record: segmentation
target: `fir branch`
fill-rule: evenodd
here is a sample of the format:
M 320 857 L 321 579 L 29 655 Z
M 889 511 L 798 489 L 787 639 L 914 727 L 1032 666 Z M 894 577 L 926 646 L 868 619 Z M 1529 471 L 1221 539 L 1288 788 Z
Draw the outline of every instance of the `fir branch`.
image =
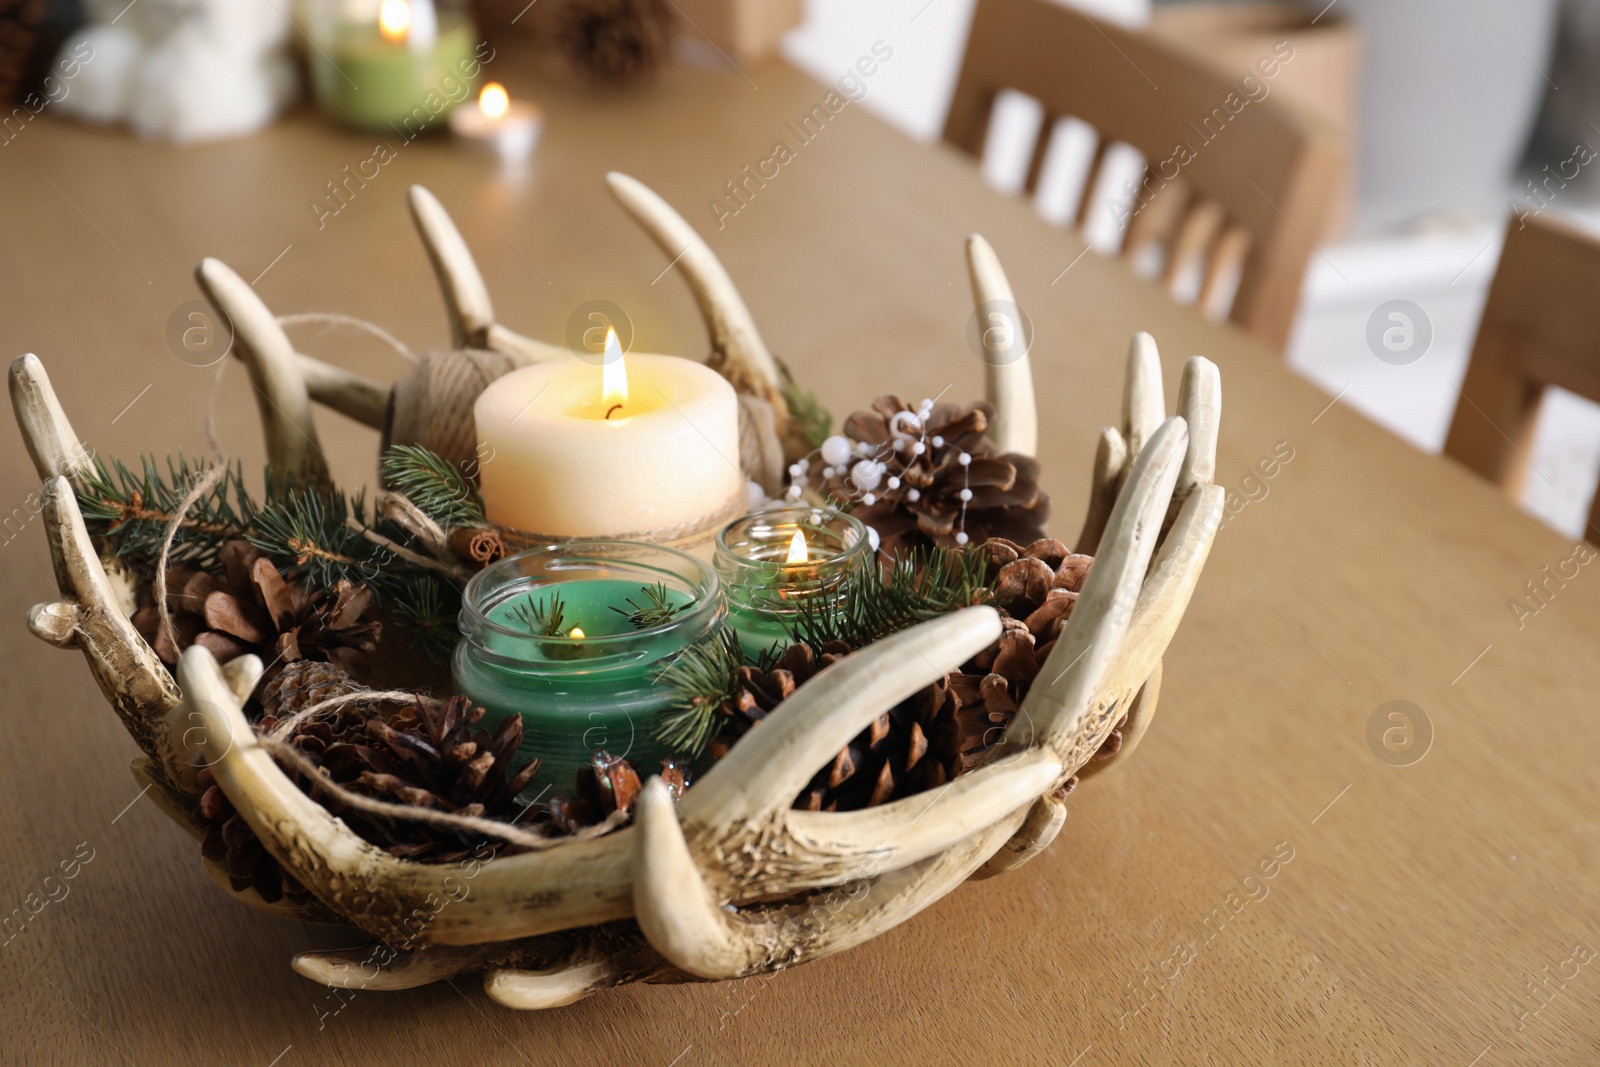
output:
M 807 439 L 813 448 L 819 448 L 830 433 L 833 417 L 820 402 L 813 391 L 801 389 L 788 366 L 781 358 L 773 357 L 781 376 L 782 392 L 792 417 L 798 421 Z
M 364 504 L 359 496 L 353 501 L 337 490 L 322 488 L 281 489 L 279 497 L 261 508 L 245 538 L 268 555 L 287 563 L 288 569 L 316 589 L 330 589 L 341 580 L 367 584 L 381 597 L 398 593 L 418 572 L 378 545 L 367 540 L 360 531 L 366 527 Z
M 167 460 L 167 472 L 164 476 L 151 456 L 142 455 L 138 474 L 116 459 L 109 466 L 98 456 L 82 476 L 83 487 L 78 496 L 79 507 L 91 535 L 104 540 L 113 556 L 156 556 L 184 496 L 207 468 L 182 458 Z M 244 486 L 241 465 L 231 464 L 222 480 L 193 504 L 180 523 L 172 545 L 170 560 L 208 566 L 215 562 L 215 553 L 224 542 L 245 536 L 257 512 Z
M 514 605 L 509 611 L 535 636 L 552 637 L 566 636 L 563 632 L 565 601 L 557 591 L 551 595 L 551 602 L 547 605 L 543 596 L 536 597 L 530 593 L 521 602 Z
M 658 683 L 673 691 L 673 703 L 657 723 L 656 737 L 678 751 L 698 757 L 720 728 L 718 707 L 736 692 L 736 670 L 745 664 L 745 656 L 737 637 L 731 629 L 725 629 L 712 639 L 689 646 L 659 674 Z
M 635 610 L 628 612 L 613 605 L 610 610 L 626 617 L 635 628 L 644 629 L 669 623 L 687 604 L 674 604 L 670 599 L 664 582 L 659 582 L 652 586 L 643 586 L 640 591 L 648 602 L 644 607 L 628 597 L 625 602 Z
M 855 650 L 928 619 L 992 599 L 993 591 L 987 577 L 987 560 L 982 554 L 966 549 L 935 548 L 914 550 L 897 556 L 884 576 L 874 566 L 857 570 L 846 577 L 835 600 L 802 604 L 790 628 L 793 641 L 809 644 L 814 650 L 838 640 Z
M 483 526 L 486 522 L 483 503 L 474 484 L 448 460 L 425 448 L 413 445 L 395 445 L 385 453 L 379 466 L 383 482 L 404 495 L 426 515 L 445 529 L 466 526 Z
M 395 621 L 413 636 L 420 650 L 433 662 L 445 662 L 450 658 L 460 638 L 456 620 L 461 607 L 461 592 L 453 585 L 431 574 L 409 584 L 395 597 L 392 610 Z

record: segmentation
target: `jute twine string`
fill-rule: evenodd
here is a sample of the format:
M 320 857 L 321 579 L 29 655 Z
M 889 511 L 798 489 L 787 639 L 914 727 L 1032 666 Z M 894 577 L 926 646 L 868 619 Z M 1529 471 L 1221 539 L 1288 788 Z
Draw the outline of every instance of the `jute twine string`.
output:
M 456 814 L 382 801 L 350 791 L 328 779 L 320 766 L 291 745 L 265 738 L 261 741 L 263 747 L 315 781 L 314 790 L 324 790 L 349 807 L 374 815 L 425 823 L 443 828 L 495 837 L 517 846 L 534 850 L 548 849 L 577 840 L 585 840 L 603 835 L 622 825 L 630 815 L 623 810 L 614 811 L 601 822 L 570 835 L 552 837 L 524 830 L 511 823 L 482 817 Z
M 640 541 L 671 547 L 685 547 L 697 544 L 747 511 L 747 491 L 742 485 L 719 508 L 708 514 L 675 524 L 606 536 L 605 540 Z M 497 528 L 506 544 L 517 548 L 540 547 L 558 544 L 583 543 L 570 537 L 561 537 L 526 531 Z
M 157 606 L 160 631 L 175 651 L 178 644 L 167 602 L 168 593 L 166 576 L 169 564 L 170 552 L 178 530 L 189 509 L 228 472 L 224 462 L 206 470 L 197 476 L 168 524 L 158 557 L 153 587 L 153 593 Z
M 381 340 L 409 362 L 416 363 L 417 357 L 410 348 L 387 331 L 373 323 L 355 317 L 337 313 L 317 313 L 313 312 L 276 316 L 276 322 L 283 327 L 315 323 L 350 327 L 370 334 Z
M 205 411 L 204 430 L 208 446 L 216 458 L 215 465 L 198 474 L 167 526 L 158 557 L 152 591 L 157 605 L 159 631 L 175 651 L 178 645 L 168 605 L 166 578 L 172 545 L 183 520 L 195 503 L 226 474 L 228 456 L 220 446 L 216 433 L 215 406 L 221 383 L 225 375 L 227 360 L 221 360 L 208 392 Z
M 427 351 L 420 356 L 414 373 L 395 382 L 382 447 L 384 451 L 395 445 L 422 445 L 462 470 L 475 470 L 478 454 L 473 405 L 490 383 L 520 366 L 516 359 L 503 353 L 477 349 L 447 351 Z
M 315 718 L 328 716 L 330 712 L 351 704 L 396 702 L 403 703 L 421 702 L 433 707 L 443 707 L 443 702 L 414 691 L 388 690 L 383 691 L 363 689 L 330 698 L 309 706 L 282 720 L 268 733 L 262 735 L 266 740 L 283 741 L 300 725 Z

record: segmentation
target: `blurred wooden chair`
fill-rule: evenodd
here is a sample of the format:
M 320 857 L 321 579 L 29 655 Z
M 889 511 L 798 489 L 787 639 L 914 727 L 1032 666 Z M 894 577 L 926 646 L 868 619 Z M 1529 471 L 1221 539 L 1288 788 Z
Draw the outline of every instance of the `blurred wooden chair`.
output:
M 1035 194 L 1058 119 L 1072 116 L 1099 134 L 1075 216 L 1080 229 L 1103 198 L 1095 195 L 1109 146 L 1122 141 L 1137 150 L 1146 161 L 1136 198 L 1123 196 L 1131 216 L 1122 231 L 1120 254 L 1143 273 L 1157 277 L 1178 300 L 1197 303 L 1212 318 L 1230 319 L 1280 351 L 1289 334 L 1307 263 L 1333 203 L 1342 151 L 1339 138 L 1320 123 L 1270 93 L 1256 100 L 1240 85 L 1245 72 L 1230 73 L 1202 63 L 1151 36 L 1106 23 L 1049 0 L 979 0 L 942 138 L 962 151 L 981 159 L 997 97 L 1009 89 L 1040 101 L 1045 115 L 1024 182 L 1027 194 Z M 1248 71 L 1260 84 L 1261 70 Z
M 1553 385 L 1600 402 L 1600 239 L 1566 224 L 1539 217 L 1511 218 L 1501 257 L 1487 298 L 1461 392 L 1443 452 L 1518 497 L 1528 470 L 1534 429 L 1544 395 Z M 1585 539 L 1600 544 L 1600 496 L 1598 492 L 1590 507 Z

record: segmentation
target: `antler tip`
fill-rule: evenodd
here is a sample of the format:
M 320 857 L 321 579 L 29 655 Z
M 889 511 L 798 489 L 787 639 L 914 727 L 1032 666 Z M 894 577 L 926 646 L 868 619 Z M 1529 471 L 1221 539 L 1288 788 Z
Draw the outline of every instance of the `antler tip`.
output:
M 26 373 L 35 373 L 43 371 L 43 365 L 35 353 L 29 352 L 16 357 L 10 365 L 10 374 L 13 382 Z

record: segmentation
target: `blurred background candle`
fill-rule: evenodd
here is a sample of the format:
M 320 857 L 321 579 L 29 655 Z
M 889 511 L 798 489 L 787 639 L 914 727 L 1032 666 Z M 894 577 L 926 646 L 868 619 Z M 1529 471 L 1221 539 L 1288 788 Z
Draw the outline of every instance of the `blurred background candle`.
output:
M 812 507 L 791 507 L 758 512 L 732 522 L 718 535 L 713 562 L 728 602 L 729 624 L 739 639 L 744 653 L 752 662 L 767 649 L 787 645 L 802 612 L 827 612 L 838 602 L 844 581 L 853 573 L 873 566 L 874 554 L 867 529 L 860 521 L 844 513 Z
M 671 356 L 635 354 L 624 358 L 613 332 L 608 330 L 605 357 L 599 365 L 577 358 L 533 365 L 500 377 L 480 395 L 474 411 L 481 454 L 480 487 L 488 518 L 499 525 L 552 538 L 603 537 L 674 541 L 704 527 L 703 542 L 746 501 L 745 480 L 739 468 L 738 407 L 734 390 L 720 375 L 699 363 Z
M 465 639 L 458 644 L 452 666 L 456 689 L 486 709 L 491 730 L 508 714 L 520 714 L 524 725 L 521 759 L 540 758 L 541 766 L 529 788 L 530 795 L 572 793 L 576 772 L 600 749 L 633 762 L 643 777 L 659 771 L 661 760 L 675 753 L 655 736 L 660 717 L 676 701 L 673 691 L 657 683 L 661 672 L 688 645 L 711 639 L 724 623 L 727 609 L 714 571 L 694 557 L 665 547 L 631 542 L 593 541 L 533 550 L 502 560 L 481 571 L 467 584 L 459 625 Z
M 462 5 L 446 0 L 324 0 L 311 23 L 315 47 L 310 56 L 312 80 L 317 99 L 329 114 L 347 124 L 369 128 L 393 128 L 407 137 L 430 127 L 471 96 L 481 66 L 474 29 Z
M 504 87 L 497 82 L 488 82 L 481 91 L 476 106 L 462 106 L 450 114 L 451 131 L 464 141 L 490 149 L 504 161 L 515 162 L 526 159 L 537 145 L 541 127 L 541 117 L 538 108 L 531 104 L 512 100 Z

